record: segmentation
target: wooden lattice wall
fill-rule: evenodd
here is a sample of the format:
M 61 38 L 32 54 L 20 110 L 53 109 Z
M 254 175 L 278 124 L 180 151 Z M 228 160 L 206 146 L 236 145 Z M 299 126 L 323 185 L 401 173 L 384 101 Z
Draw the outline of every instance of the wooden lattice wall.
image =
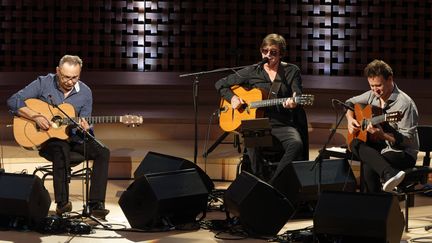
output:
M 274 32 L 282 34 L 288 40 L 288 52 L 285 59 L 300 66 L 304 74 L 316 74 L 346 76 L 359 75 L 366 64 L 374 58 L 380 58 L 391 64 L 400 77 L 431 78 L 432 0 L 413 1 L 408 0 L 402 1 L 376 0 L 371 1 L 349 0 L 332 1 L 328 0 L 253 0 L 249 1 L 223 0 L 214 1 L 182 0 L 169 1 L 97 0 L 5 0 L 0 2 L 0 71 L 31 71 L 50 70 L 55 67 L 59 58 L 65 53 L 78 54 L 84 58 L 86 70 L 150 71 L 172 71 L 191 72 L 256 63 L 259 59 L 258 47 L 265 34 Z

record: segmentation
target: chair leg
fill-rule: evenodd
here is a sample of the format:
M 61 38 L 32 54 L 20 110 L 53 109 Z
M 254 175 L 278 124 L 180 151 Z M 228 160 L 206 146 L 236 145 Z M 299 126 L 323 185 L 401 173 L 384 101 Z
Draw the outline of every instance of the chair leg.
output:
M 240 161 L 237 165 L 236 170 L 236 176 L 237 176 L 241 173 L 241 169 L 242 163 L 243 162 L 241 159 Z
M 405 195 L 405 232 L 408 232 L 409 218 L 409 214 L 410 200 L 411 202 L 410 198 L 411 198 L 409 194 L 407 192 Z

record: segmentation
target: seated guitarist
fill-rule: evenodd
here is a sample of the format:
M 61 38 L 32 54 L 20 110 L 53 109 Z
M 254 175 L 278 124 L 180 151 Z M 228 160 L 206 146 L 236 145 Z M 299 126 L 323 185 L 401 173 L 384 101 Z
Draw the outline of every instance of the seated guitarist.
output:
M 417 130 L 418 118 L 418 113 L 417 108 L 413 100 L 405 93 L 397 87 L 393 80 L 393 72 L 390 66 L 382 60 L 374 60 L 365 67 L 364 72 L 371 89 L 360 95 L 350 98 L 345 102 L 351 106 L 354 104 L 365 104 L 381 108 L 383 113 L 401 112 L 402 116 L 399 121 L 379 124 L 374 126 L 370 123 L 363 128 L 367 130 L 368 137 L 366 142 L 354 137 L 349 146 L 354 155 L 363 163 L 364 181 L 365 189 L 369 192 L 390 192 L 401 183 L 406 173 L 402 171 L 415 165 L 419 146 Z M 356 119 L 355 112 L 349 110 L 346 115 L 348 126 L 348 132 L 351 134 L 356 134 L 362 129 L 361 124 Z
M 74 108 L 77 116 L 86 117 L 90 117 L 92 110 L 92 93 L 89 87 L 79 80 L 82 67 L 82 60 L 77 56 L 65 55 L 60 60 L 55 74 L 50 73 L 45 76 L 41 76 L 19 91 L 10 97 L 7 102 L 10 110 L 14 115 L 24 117 L 35 122 L 40 129 L 48 130 L 53 124 L 49 119 L 37 111 L 26 106 L 25 101 L 30 98 L 36 98 L 51 104 L 70 103 Z M 68 141 L 55 138 L 50 139 L 40 146 L 40 154 L 49 160 L 53 162 L 53 181 L 56 206 L 56 213 L 59 215 L 72 210 L 72 205 L 69 199 L 69 186 L 68 182 L 69 170 L 69 152 L 74 151 L 83 154 L 84 149 L 83 142 L 79 133 L 74 133 Z M 110 150 L 90 140 L 86 140 L 86 158 L 93 160 L 93 172 L 91 178 L 91 183 L 89 199 L 89 204 L 90 212 L 94 217 L 103 218 L 109 213 L 104 204 L 107 184 L 108 166 Z M 79 123 L 82 128 L 91 131 L 89 124 L 85 119 L 81 119 Z
M 272 91 L 269 97 L 275 97 L 284 98 L 302 94 L 302 83 L 300 73 L 300 69 L 295 65 L 283 62 L 282 59 L 286 51 L 286 41 L 281 35 L 275 34 L 269 34 L 263 40 L 260 49 L 261 56 L 264 61 L 269 60 L 262 65 L 247 67 L 216 82 L 215 86 L 222 98 L 230 102 L 233 109 L 238 109 L 246 102 L 231 90 L 231 86 L 238 85 L 247 88 L 258 88 L 267 92 Z M 284 151 L 282 158 L 279 162 L 275 172 L 270 178 L 264 178 L 261 160 L 260 150 L 253 148 L 246 148 L 251 161 L 252 173 L 270 183 L 278 176 L 285 166 L 295 160 L 299 160 L 308 159 L 308 139 L 306 115 L 301 106 L 295 103 L 293 99 L 288 99 L 280 105 L 274 106 L 265 109 L 265 116 L 269 118 L 270 124 L 272 128 L 271 132 L 274 138 L 281 143 Z

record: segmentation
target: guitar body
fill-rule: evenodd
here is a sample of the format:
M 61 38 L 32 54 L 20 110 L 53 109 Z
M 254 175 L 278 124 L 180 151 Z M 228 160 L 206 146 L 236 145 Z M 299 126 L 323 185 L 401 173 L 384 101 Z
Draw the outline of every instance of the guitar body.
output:
M 15 116 L 13 122 L 13 131 L 15 139 L 19 145 L 25 148 L 30 149 L 35 149 L 44 142 L 51 138 L 67 139 L 68 137 L 66 130 L 67 126 L 65 125 L 53 126 L 48 130 L 46 131 L 38 128 L 35 122 L 22 117 Z M 27 106 L 33 110 L 37 111 L 49 119 L 54 122 L 58 119 L 64 118 L 65 116 L 60 110 L 52 106 L 45 102 L 38 99 L 27 99 L 25 102 Z M 67 103 L 64 103 L 58 106 L 67 114 L 71 117 L 75 116 L 75 111 L 73 106 Z
M 360 124 L 360 128 L 358 132 L 352 133 L 348 132 L 347 137 L 347 144 L 350 145 L 353 139 L 356 138 L 362 141 L 366 142 L 367 140 L 367 133 L 368 133 L 366 129 L 367 127 L 367 123 L 366 126 L 361 125 L 363 124 L 372 117 L 373 113 L 372 106 L 368 105 L 363 108 L 360 104 L 356 104 L 355 103 L 354 108 L 355 117 L 359 124 Z M 347 147 L 350 148 L 350 146 Z
M 370 141 L 368 141 L 368 136 L 367 127 L 369 123 L 374 126 L 383 123 L 382 128 L 384 132 L 388 132 L 392 129 L 387 122 L 396 122 L 401 120 L 403 116 L 402 112 L 398 111 L 382 114 L 382 110 L 380 108 L 369 105 L 355 104 L 354 107 L 354 116 L 357 121 L 360 125 L 359 131 L 352 134 L 348 132 L 347 139 L 348 149 L 352 148 L 351 147 L 352 140 L 356 138 L 364 142 L 375 143 L 375 145 L 382 145 L 382 141 L 377 140 L 372 137 L 369 138 Z
M 259 118 L 263 117 L 264 112 L 259 109 L 247 107 L 249 103 L 256 101 L 260 101 L 266 98 L 267 94 L 259 89 L 254 88 L 254 89 L 247 90 L 240 86 L 232 87 L 232 91 L 239 97 L 243 99 L 246 104 L 238 109 L 232 109 L 230 102 L 224 99 L 221 99 L 221 110 L 220 114 L 219 123 L 221 129 L 227 132 L 231 132 L 236 130 L 240 127 L 242 119 L 243 120 Z

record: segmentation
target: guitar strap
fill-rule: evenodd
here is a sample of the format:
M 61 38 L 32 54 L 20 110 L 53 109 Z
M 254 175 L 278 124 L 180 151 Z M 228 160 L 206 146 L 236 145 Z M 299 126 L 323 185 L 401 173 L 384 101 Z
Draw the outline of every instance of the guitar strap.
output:
M 274 99 L 278 98 L 277 95 L 280 89 L 283 80 L 284 81 L 286 82 L 285 72 L 285 68 L 283 67 L 286 65 L 281 64 L 279 68 L 281 69 L 280 73 L 278 70 L 278 75 L 280 75 L 281 79 L 282 80 L 276 79 L 272 82 L 272 83 L 268 97 L 268 99 Z
M 268 99 L 273 99 L 277 98 L 277 95 L 281 86 L 281 82 L 278 80 L 274 80 L 272 83 L 268 97 Z

